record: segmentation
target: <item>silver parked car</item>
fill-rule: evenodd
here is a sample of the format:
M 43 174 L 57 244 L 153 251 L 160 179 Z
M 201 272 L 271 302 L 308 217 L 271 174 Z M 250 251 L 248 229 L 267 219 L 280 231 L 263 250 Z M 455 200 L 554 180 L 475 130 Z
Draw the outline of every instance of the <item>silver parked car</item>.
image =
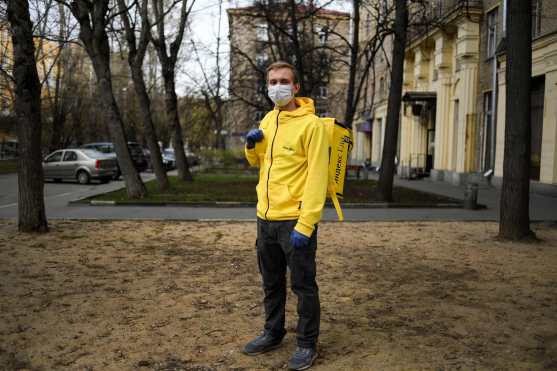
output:
M 42 165 L 45 179 L 53 179 L 54 181 L 69 180 L 76 180 L 81 184 L 87 184 L 94 179 L 99 180 L 104 183 L 107 182 L 114 177 L 118 170 L 117 160 L 113 157 L 94 150 L 84 149 L 65 149 L 63 150 L 58 150 L 45 157 Z

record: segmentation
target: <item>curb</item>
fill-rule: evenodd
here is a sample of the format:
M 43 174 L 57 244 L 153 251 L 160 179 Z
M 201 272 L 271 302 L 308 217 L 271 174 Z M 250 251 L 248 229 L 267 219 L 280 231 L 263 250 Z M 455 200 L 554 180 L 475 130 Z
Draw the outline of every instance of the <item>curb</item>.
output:
M 203 207 L 226 208 L 241 208 L 256 207 L 256 202 L 233 202 L 229 201 L 203 202 L 128 202 L 94 200 L 81 199 L 69 201 L 69 205 L 108 206 L 129 206 L 152 207 Z M 382 203 L 341 203 L 341 207 L 345 209 L 374 209 L 397 208 L 401 209 L 416 208 L 428 209 L 430 208 L 453 209 L 463 209 L 463 202 L 445 203 L 423 204 L 393 203 Z M 333 205 L 327 202 L 324 208 L 334 209 Z M 486 205 L 478 205 L 477 210 L 486 209 Z

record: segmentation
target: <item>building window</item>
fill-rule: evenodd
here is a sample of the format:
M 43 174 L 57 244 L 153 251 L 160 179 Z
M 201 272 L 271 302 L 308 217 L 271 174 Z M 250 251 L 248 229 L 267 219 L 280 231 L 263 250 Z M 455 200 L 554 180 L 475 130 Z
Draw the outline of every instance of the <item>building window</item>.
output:
M 319 55 L 319 68 L 322 70 L 327 70 L 329 66 L 330 63 L 329 58 L 327 54 L 323 52 L 322 51 Z
M 368 12 L 366 16 L 365 27 L 366 32 L 366 36 L 371 36 L 371 30 L 372 22 L 371 13 Z
M 483 108 L 484 114 L 483 147 L 483 159 L 482 163 L 483 167 L 482 171 L 486 171 L 493 168 L 494 164 L 494 150 L 493 152 L 495 134 L 493 128 L 493 117 L 494 113 L 493 106 L 494 108 L 493 99 L 493 94 L 490 90 L 489 92 L 484 93 L 484 99 Z
M 265 53 L 261 53 L 256 55 L 256 66 L 261 70 L 262 70 L 266 69 L 269 59 L 268 55 Z
M 324 99 L 326 99 L 328 96 L 328 90 L 327 86 L 319 86 L 318 89 L 318 97 Z
M 498 12 L 498 8 L 495 8 L 487 14 L 487 57 L 490 58 L 494 56 L 496 51 L 497 43 L 497 34 Z
M 508 1 L 506 0 L 504 0 L 503 3 L 503 27 L 502 32 L 505 33 L 506 33 L 507 19 L 507 5 Z
M 542 0 L 533 0 L 532 3 L 532 37 L 534 38 L 540 36 L 542 29 L 542 10 L 543 6 L 542 4 Z
M 267 83 L 265 79 L 259 79 L 257 82 L 257 91 L 258 97 L 265 96 L 267 93 Z
M 328 106 L 326 101 L 317 101 L 316 104 L 316 115 L 320 117 L 326 117 L 329 115 L 328 110 Z
M 267 23 L 259 23 L 257 24 L 256 25 L 256 37 L 257 41 L 261 41 L 264 42 L 268 41 L 268 27 Z
M 379 98 L 383 98 L 383 97 L 385 93 L 385 81 L 384 77 L 382 77 L 380 78 L 379 87 Z
M 321 26 L 323 27 L 319 27 L 318 31 L 318 35 L 320 43 L 322 46 L 325 45 L 328 40 L 329 32 L 328 28 L 325 26 Z
M 459 131 L 459 108 L 460 110 L 459 103 L 459 99 L 455 99 L 453 107 L 453 122 L 452 145 L 452 160 L 450 166 L 450 170 L 456 170 L 458 153 L 459 153 L 459 139 L 458 135 Z

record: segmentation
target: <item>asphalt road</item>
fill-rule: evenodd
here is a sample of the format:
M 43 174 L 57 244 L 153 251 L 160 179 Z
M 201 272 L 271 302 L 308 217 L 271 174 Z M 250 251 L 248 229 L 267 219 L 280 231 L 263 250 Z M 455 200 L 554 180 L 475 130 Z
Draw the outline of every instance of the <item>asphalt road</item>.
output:
M 254 207 L 234 208 L 189 207 L 175 206 L 96 206 L 67 204 L 71 201 L 114 190 L 124 186 L 123 181 L 113 181 L 106 184 L 98 184 L 82 185 L 70 182 L 45 184 L 45 201 L 47 217 L 51 219 L 143 219 L 166 220 L 228 220 L 253 221 L 256 217 Z M 346 221 L 438 221 L 497 221 L 499 216 L 498 202 L 499 194 L 495 189 L 480 189 L 479 198 L 480 203 L 487 205 L 487 209 L 479 210 L 449 209 L 353 209 L 345 208 L 344 212 Z M 0 218 L 17 218 L 17 175 L 0 175 Z M 557 197 L 531 196 L 531 221 L 557 221 Z M 445 184 L 424 181 L 414 182 L 403 183 L 404 186 L 462 199 L 463 189 Z M 334 209 L 325 209 L 323 217 L 323 221 L 336 221 L 337 217 Z M 143 180 L 153 179 L 153 173 L 142 173 Z
M 86 185 L 82 185 L 75 182 L 66 181 L 59 183 L 47 182 L 44 187 L 45 199 L 45 204 L 48 217 L 63 217 L 72 217 L 68 212 L 69 207 L 68 202 L 96 194 L 103 193 L 118 189 L 124 186 L 124 182 L 120 180 L 102 184 L 96 182 Z M 4 175 L 0 175 L 0 218 L 15 218 L 17 215 L 17 202 L 18 194 L 16 174 L 8 174 Z M 141 177 L 145 180 L 153 179 L 153 175 L 149 173 L 143 173 Z

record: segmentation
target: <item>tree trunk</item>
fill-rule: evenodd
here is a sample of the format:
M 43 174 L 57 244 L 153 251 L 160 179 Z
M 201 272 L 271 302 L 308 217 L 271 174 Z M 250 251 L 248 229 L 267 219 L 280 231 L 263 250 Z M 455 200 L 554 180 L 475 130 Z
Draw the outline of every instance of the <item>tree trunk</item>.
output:
M 192 181 L 193 177 L 190 171 L 188 162 L 185 154 L 184 147 L 182 129 L 179 118 L 179 115 L 177 105 L 177 97 L 175 87 L 174 74 L 165 73 L 163 74 L 165 90 L 165 100 L 166 116 L 171 128 L 172 137 L 174 152 L 175 150 L 176 165 L 178 172 L 178 179 L 184 181 Z
M 41 88 L 36 66 L 35 51 L 32 30 L 33 26 L 30 19 L 28 1 L 16 0 L 9 0 L 7 8 L 8 18 L 11 27 L 14 59 L 15 99 L 15 110 L 17 117 L 17 134 L 19 143 L 18 176 L 18 229 L 22 232 L 38 232 L 43 233 L 48 231 L 48 225 L 45 210 L 43 190 L 44 186 L 42 164 L 41 141 L 41 106 L 40 102 Z
M 347 90 L 346 110 L 345 113 L 344 124 L 350 126 L 351 128 L 355 112 L 354 98 L 356 74 L 358 70 L 359 38 L 360 8 L 359 0 L 352 0 L 354 15 L 352 22 L 352 32 L 353 34 L 350 52 L 349 80 Z
M 127 144 L 127 139 L 124 131 L 122 118 L 113 94 L 110 66 L 110 49 L 106 30 L 108 7 L 109 0 L 98 0 L 93 3 L 82 0 L 73 0 L 72 5 L 72 11 L 80 25 L 79 35 L 92 62 L 97 79 L 98 90 L 101 106 L 105 113 L 110 134 L 115 150 L 120 168 L 125 181 L 127 194 L 130 199 L 140 199 L 146 195 L 146 189 L 133 163 Z
M 395 31 L 392 62 L 391 77 L 391 82 L 388 101 L 387 118 L 381 167 L 378 188 L 379 195 L 382 200 L 388 202 L 392 201 L 393 180 L 395 169 L 395 160 L 397 145 L 401 105 L 405 50 L 407 33 L 408 17 L 407 0 L 396 0 Z
M 148 17 L 148 0 L 143 0 L 142 4 L 138 3 L 141 19 L 141 24 L 139 42 L 139 47 L 135 33 L 136 31 L 129 19 L 129 11 L 124 0 L 119 0 L 117 2 L 120 12 L 120 17 L 123 23 L 128 47 L 128 64 L 130 68 L 133 82 L 144 128 L 144 134 L 151 154 L 150 159 L 158 184 L 159 190 L 163 191 L 169 189 L 169 182 L 162 162 L 162 158 L 155 131 L 152 117 L 151 106 L 151 101 L 147 91 L 143 71 L 143 64 L 148 45 L 150 23 Z
M 178 174 L 178 179 L 184 181 L 192 181 L 193 179 L 184 150 L 182 129 L 179 118 L 177 98 L 175 87 L 175 69 L 178 56 L 189 14 L 195 1 L 188 4 L 188 0 L 184 0 L 181 5 L 180 18 L 175 39 L 170 44 L 169 49 L 167 49 L 165 29 L 165 22 L 164 1 L 160 0 L 153 0 L 151 3 L 153 12 L 155 19 L 158 38 L 154 38 L 151 33 L 149 33 L 151 41 L 157 51 L 162 70 L 162 74 L 164 82 L 166 116 L 171 130 Z
M 223 126 L 223 119 L 222 115 L 223 103 L 221 98 L 219 94 L 215 98 L 216 103 L 215 114 L 216 119 L 217 123 L 217 128 L 218 148 L 225 150 L 226 148 L 226 140 L 225 135 L 222 134 Z
M 506 94 L 505 131 L 505 139 L 502 187 L 501 191 L 499 236 L 504 239 L 517 240 L 532 238 L 534 233 L 530 230 L 529 209 L 529 198 L 531 143 L 531 95 L 532 51 L 532 0 L 522 0 L 520 1 L 510 1 L 507 6 L 507 16 L 508 24 L 506 34 L 507 57 L 506 80 L 507 90 Z
M 300 90 L 299 94 L 302 96 L 309 96 L 312 92 L 310 86 L 312 86 L 314 82 L 312 81 L 307 81 L 304 65 L 304 54 L 300 45 L 298 30 L 299 23 L 297 17 L 298 6 L 295 0 L 289 0 L 289 6 L 290 26 L 292 34 L 292 47 L 294 50 L 292 51 L 296 58 L 295 65 L 299 80 L 300 86 Z
M 65 121 L 65 113 L 61 111 L 65 108 L 59 106 L 65 103 L 56 102 L 53 107 L 52 128 L 51 136 L 50 140 L 49 153 L 62 148 L 62 140 Z M 59 95 L 59 92 L 54 93 Z
M 151 110 L 151 103 L 144 80 L 142 66 L 137 66 L 130 64 L 134 86 L 137 96 L 142 119 L 144 128 L 144 134 L 147 141 L 147 145 L 151 155 L 151 163 L 156 177 L 159 190 L 163 191 L 169 189 L 169 183 L 167 175 L 162 162 L 161 152 L 158 144 L 153 122 Z
M 130 199 L 142 199 L 146 194 L 146 190 L 142 181 L 134 165 L 127 143 L 127 139 L 124 130 L 121 116 L 117 104 L 113 95 L 110 71 L 105 68 L 97 72 L 97 76 L 101 103 L 105 110 L 109 132 L 114 146 L 120 168 L 126 184 L 127 194 Z

